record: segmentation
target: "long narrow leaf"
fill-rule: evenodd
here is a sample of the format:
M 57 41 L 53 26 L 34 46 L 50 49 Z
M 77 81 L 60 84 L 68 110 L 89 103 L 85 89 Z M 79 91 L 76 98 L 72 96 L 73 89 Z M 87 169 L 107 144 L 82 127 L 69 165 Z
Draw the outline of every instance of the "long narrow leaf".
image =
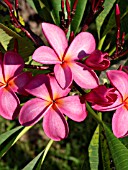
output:
M 120 140 L 116 138 L 108 127 L 104 124 L 104 126 L 103 124 L 106 136 L 109 146 L 112 156 L 116 169 L 117 170 L 128 170 L 128 149 L 122 144 Z
M 26 165 L 22 170 L 36 170 L 34 169 L 39 170 L 40 170 L 41 166 L 42 165 L 47 154 L 53 142 L 53 140 L 50 140 L 45 149 L 41 152 L 30 162 L 28 162 L 30 163 Z
M 18 127 L 13 129 L 0 135 L 0 157 L 1 157 L 15 144 L 20 138 L 22 136 L 33 126 L 26 127 L 20 126 Z
M 94 133 L 89 146 L 89 155 L 90 169 L 93 170 L 98 170 L 99 160 L 99 125 L 98 125 Z
M 116 1 L 117 0 L 105 0 L 104 5 L 103 3 L 104 9 L 98 17 L 97 16 L 96 23 L 97 29 L 99 40 L 100 38 L 100 34 L 101 28 L 104 22 L 104 21 L 109 13 L 113 6 Z
M 4 142 L 12 135 L 18 131 L 23 129 L 23 126 L 18 126 L 20 127 L 17 127 L 11 130 L 4 133 L 0 135 L 0 145 Z
M 75 15 L 71 24 L 71 30 L 75 33 L 76 33 L 80 25 L 86 6 L 87 2 L 87 0 L 79 0 L 77 6 L 76 10 Z M 75 0 L 71 0 L 72 4 L 74 1 Z
M 100 146 L 101 150 L 100 148 L 102 160 L 103 170 L 111 170 L 111 158 L 112 160 L 111 156 L 110 151 L 109 149 L 107 140 L 104 133 L 103 128 L 104 127 L 100 126 Z

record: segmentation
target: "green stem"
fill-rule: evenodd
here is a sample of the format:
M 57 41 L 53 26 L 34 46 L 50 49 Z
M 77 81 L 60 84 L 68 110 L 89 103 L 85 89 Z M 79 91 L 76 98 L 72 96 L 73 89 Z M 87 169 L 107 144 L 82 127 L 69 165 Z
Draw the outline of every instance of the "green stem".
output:
M 106 38 L 106 34 L 105 36 L 103 36 L 99 42 L 98 47 L 99 50 L 101 50 L 105 39 Z
M 21 131 L 12 144 L 12 147 L 25 133 L 33 126 L 29 126 L 27 127 L 26 127 Z
M 99 116 L 98 116 L 88 103 L 86 101 L 86 106 L 88 111 L 90 112 L 88 113 L 92 113 L 91 114 L 96 121 L 100 124 L 102 125 L 103 123 Z
M 50 140 L 45 149 L 44 152 L 42 159 L 41 164 L 43 164 L 45 158 L 51 146 L 54 141 L 52 140 Z

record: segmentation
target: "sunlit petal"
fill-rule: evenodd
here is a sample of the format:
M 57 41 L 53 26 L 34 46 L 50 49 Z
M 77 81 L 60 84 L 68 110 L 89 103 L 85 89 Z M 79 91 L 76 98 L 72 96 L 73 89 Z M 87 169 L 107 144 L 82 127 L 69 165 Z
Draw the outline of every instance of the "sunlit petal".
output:
M 28 126 L 34 125 L 36 123 L 42 118 L 49 109 L 52 106 L 48 104 L 50 103 L 42 99 L 36 98 L 34 99 L 32 99 L 25 103 L 23 107 L 21 109 L 19 117 L 19 121 L 21 125 Z
M 65 34 L 62 29 L 55 25 L 48 23 L 42 23 L 42 29 L 44 34 L 48 41 L 55 51 L 60 59 L 61 60 L 65 51 L 68 46 L 68 42 L 66 38 Z
M 59 84 L 63 89 L 67 88 L 71 85 L 72 81 L 72 73 L 70 67 L 66 64 L 65 63 L 63 64 L 60 65 L 60 64 L 55 65 L 54 70 L 55 76 L 57 80 L 57 81 Z
M 66 115 L 73 120 L 78 122 L 82 121 L 86 118 L 87 114 L 87 112 L 85 106 L 85 102 L 82 101 L 79 96 L 67 96 L 69 97 L 62 98 L 57 100 L 56 103 L 60 111 Z
M 12 120 L 13 119 L 18 115 L 19 111 L 19 103 L 20 103 L 18 98 L 15 93 L 10 90 L 12 89 L 7 88 L 9 89 L 5 88 L 1 88 L 0 91 L 0 115 L 6 119 Z
M 54 51 L 54 50 L 49 47 L 45 46 L 40 46 L 42 47 L 37 48 L 33 54 L 32 57 L 32 59 L 40 63 L 45 64 L 54 64 L 61 63 L 61 62 L 57 56 L 57 55 Z
M 117 88 L 117 89 L 121 94 L 124 100 L 127 96 L 128 98 L 128 74 L 122 71 L 118 70 L 111 70 L 107 72 L 107 75 L 112 85 L 116 88 Z
M 57 108 L 50 108 L 46 115 L 44 116 L 43 123 L 43 127 L 44 131 L 48 137 L 56 141 L 59 141 L 67 137 L 69 131 L 67 122 L 62 114 Z
M 70 88 L 62 89 L 58 83 L 57 82 L 54 76 L 50 75 L 48 76 L 49 78 L 49 84 L 47 84 L 47 87 L 50 95 L 53 100 L 57 99 L 58 98 L 64 97 L 65 96 L 69 93 L 71 89 Z
M 96 45 L 95 40 L 92 34 L 87 32 L 82 32 L 78 34 L 74 39 L 68 49 L 64 60 L 76 60 L 81 59 L 89 54 L 91 54 L 95 49 Z
M 128 132 L 128 110 L 123 106 L 124 107 L 119 107 L 121 108 L 117 109 L 113 116 L 112 121 L 112 128 L 115 136 L 119 138 L 122 137 L 124 137 Z
M 73 74 L 73 78 L 76 83 L 81 87 L 87 89 L 91 89 L 97 87 L 98 85 L 99 84 L 97 75 L 94 73 L 96 72 L 94 72 L 86 67 L 86 66 L 80 63 L 74 63 L 76 62 L 72 63 L 71 67 L 70 67 Z

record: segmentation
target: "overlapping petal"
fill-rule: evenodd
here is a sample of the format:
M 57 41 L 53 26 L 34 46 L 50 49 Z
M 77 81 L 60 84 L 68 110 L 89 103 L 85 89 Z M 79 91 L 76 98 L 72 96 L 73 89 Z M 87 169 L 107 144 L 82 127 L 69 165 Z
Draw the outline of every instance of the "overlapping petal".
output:
M 58 57 L 56 53 L 55 54 L 54 50 L 49 47 L 45 46 L 40 46 L 42 47 L 37 48 L 33 54 L 32 57 L 32 59 L 40 63 L 45 64 L 54 64 L 61 63 L 61 62 Z
M 54 108 L 50 108 L 46 115 L 44 116 L 43 123 L 43 127 L 44 131 L 48 137 L 56 141 L 59 141 L 67 137 L 69 130 L 67 122 L 61 112 L 55 107 Z
M 47 87 L 50 95 L 53 100 L 57 99 L 58 98 L 64 97 L 65 96 L 69 93 L 71 89 L 70 88 L 62 89 L 58 84 L 54 76 L 50 75 L 48 76 L 49 78 L 49 83 L 47 83 Z
M 30 83 L 27 84 L 25 88 L 26 91 L 31 94 L 35 96 L 46 100 L 49 101 L 51 100 L 49 92 L 47 86 L 46 88 L 46 83 L 49 84 L 49 79 L 46 75 L 40 74 L 34 77 L 33 78 L 30 82 Z
M 92 34 L 87 32 L 82 32 L 78 34 L 74 39 L 68 49 L 65 57 L 64 58 L 65 62 L 67 60 L 77 60 L 81 59 L 89 54 L 91 54 L 95 49 L 96 45 L 95 40 Z
M 19 121 L 21 125 L 28 126 L 34 125 L 36 123 L 42 118 L 49 109 L 51 106 L 49 102 L 42 99 L 36 98 L 29 100 L 28 102 L 24 104 L 24 105 L 21 109 L 19 117 Z
M 112 128 L 115 136 L 118 138 L 124 137 L 128 132 L 128 110 L 123 106 L 124 107 L 119 107 L 121 108 L 117 109 L 113 116 L 112 121 Z
M 72 65 L 70 65 L 71 70 L 73 74 L 73 78 L 76 83 L 81 87 L 87 89 L 91 89 L 97 87 L 99 83 L 97 75 L 91 70 L 89 69 L 84 65 L 80 63 L 76 62 L 77 63 L 73 62 L 75 63 L 72 62 Z
M 79 96 L 69 96 L 67 97 L 58 99 L 56 102 L 57 105 L 60 111 L 66 115 L 73 120 L 78 122 L 82 121 L 86 118 L 87 114 L 87 112 L 85 106 L 85 102 L 82 102 L 82 98 L 81 100 Z
M 111 83 L 121 94 L 124 100 L 128 95 L 128 74 L 122 71 L 118 70 L 111 70 L 107 72 L 107 75 Z
M 0 115 L 6 119 L 7 119 L 11 120 L 15 118 L 19 112 L 19 103 L 20 103 L 18 98 L 15 93 L 11 91 L 12 90 L 8 88 L 10 87 L 6 88 L 1 88 L 0 91 Z
M 13 91 L 13 92 L 17 92 L 21 94 L 26 95 L 27 93 L 24 88 L 24 87 L 28 82 L 29 84 L 30 79 L 31 81 L 32 76 L 30 72 L 24 72 L 20 74 L 9 81 L 8 84 Z
M 17 53 L 12 51 L 9 51 L 5 53 L 3 63 L 3 67 L 4 71 L 5 81 L 7 81 L 15 76 L 21 72 L 24 66 L 24 62 L 21 56 Z
M 72 73 L 70 67 L 65 63 L 61 64 L 63 65 L 57 64 L 55 65 L 54 70 L 54 71 L 57 81 L 61 87 L 62 88 L 64 89 L 69 87 L 71 85 L 72 81 Z
M 48 41 L 55 51 L 60 59 L 61 60 L 65 51 L 68 46 L 68 42 L 66 38 L 65 34 L 62 29 L 55 25 L 48 23 L 42 23 L 42 29 L 44 34 Z

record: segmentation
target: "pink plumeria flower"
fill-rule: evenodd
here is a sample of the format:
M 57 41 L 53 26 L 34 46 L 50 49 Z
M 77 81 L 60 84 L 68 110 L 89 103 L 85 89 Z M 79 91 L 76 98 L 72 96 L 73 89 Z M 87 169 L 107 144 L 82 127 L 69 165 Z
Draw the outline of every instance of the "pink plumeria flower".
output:
M 15 118 L 19 112 L 20 106 L 20 102 L 16 94 L 14 93 L 17 92 L 22 94 L 26 94 L 25 90 L 23 88 L 30 79 L 30 74 L 26 73 L 21 73 L 22 70 L 24 66 L 24 62 L 20 55 L 18 53 L 11 51 L 7 51 L 4 56 L 2 55 L 4 54 L 0 53 L 0 115 L 6 119 L 7 119 L 11 120 Z
M 111 88 L 109 89 L 101 88 L 101 85 L 100 88 L 93 89 L 91 93 L 90 91 L 90 94 L 87 94 L 86 99 L 92 103 L 93 103 L 93 109 L 101 111 L 109 111 L 116 110 L 116 111 L 113 116 L 112 121 L 112 128 L 114 133 L 116 137 L 120 138 L 128 135 L 128 74 L 122 71 L 118 70 L 111 70 L 107 72 L 107 75 L 111 83 L 115 89 L 115 90 Z M 102 98 L 103 102 L 101 100 Z M 97 93 L 97 97 L 96 95 Z
M 95 70 L 99 70 L 102 71 L 107 69 L 110 65 L 110 60 L 108 58 L 108 53 L 103 53 L 99 50 L 95 50 L 92 54 L 90 54 L 88 58 L 85 60 L 85 64 L 89 67 Z
M 56 141 L 62 140 L 63 139 L 67 137 L 69 130 L 67 122 L 65 119 L 64 115 L 68 116 L 70 118 L 75 121 L 79 122 L 84 120 L 86 118 L 87 114 L 85 107 L 85 103 L 81 101 L 80 97 L 78 96 L 66 96 L 70 91 L 70 89 L 68 88 L 64 90 L 60 87 L 53 76 L 48 76 L 41 74 L 33 78 L 33 80 L 25 87 L 26 91 L 35 96 L 37 97 L 35 98 L 30 100 L 26 103 L 24 105 L 21 109 L 19 117 L 19 121 L 21 125 L 26 126 L 30 126 L 35 124 L 36 123 L 43 117 L 43 127 L 44 131 L 48 137 Z
M 62 88 L 66 88 L 70 86 L 73 80 L 81 87 L 86 89 L 90 89 L 94 88 L 98 86 L 98 79 L 95 73 L 85 65 L 78 62 L 77 61 L 81 59 L 95 50 L 95 40 L 92 34 L 91 34 L 87 32 L 81 32 L 81 33 L 77 35 L 68 48 L 68 41 L 62 29 L 55 25 L 47 23 L 43 23 L 42 26 L 43 32 L 46 38 L 52 47 L 52 48 L 46 46 L 42 46 L 35 50 L 34 55 L 33 53 L 32 59 L 40 63 L 45 64 L 55 64 L 54 71 L 56 79 L 59 84 Z

